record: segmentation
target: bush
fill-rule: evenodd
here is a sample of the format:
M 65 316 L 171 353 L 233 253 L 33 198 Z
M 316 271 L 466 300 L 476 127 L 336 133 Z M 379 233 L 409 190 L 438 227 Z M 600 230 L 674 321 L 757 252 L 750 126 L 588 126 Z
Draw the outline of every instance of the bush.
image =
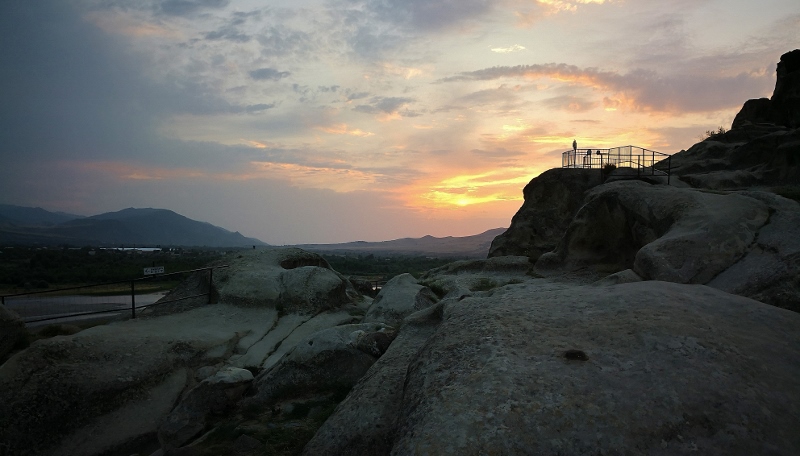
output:
M 725 134 L 728 130 L 722 126 L 718 126 L 717 130 L 706 130 L 706 131 L 703 135 L 703 139 L 705 140 L 706 139 L 713 138 L 717 136 Z

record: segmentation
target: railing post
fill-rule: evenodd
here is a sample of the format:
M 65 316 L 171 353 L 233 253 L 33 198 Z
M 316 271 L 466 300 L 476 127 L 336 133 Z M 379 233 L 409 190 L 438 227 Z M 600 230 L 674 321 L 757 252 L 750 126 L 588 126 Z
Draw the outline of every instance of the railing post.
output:
M 667 184 L 670 185 L 671 169 L 671 156 L 669 156 L 668 159 L 668 168 L 667 173 L 668 177 Z
M 131 280 L 131 305 L 132 319 L 136 318 L 135 297 L 135 286 L 134 288 L 135 281 Z
M 212 298 L 213 275 L 213 267 L 209 269 L 209 278 L 208 289 L 209 287 L 208 294 L 208 304 L 211 304 Z

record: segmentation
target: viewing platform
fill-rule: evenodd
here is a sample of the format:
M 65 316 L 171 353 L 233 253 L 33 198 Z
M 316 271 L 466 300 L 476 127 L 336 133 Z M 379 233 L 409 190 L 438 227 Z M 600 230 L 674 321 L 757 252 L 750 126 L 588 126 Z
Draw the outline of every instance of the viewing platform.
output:
M 635 146 L 629 145 L 604 149 L 585 149 L 569 150 L 562 153 L 562 168 L 574 168 L 597 169 L 603 170 L 610 165 L 616 168 L 628 168 L 633 171 L 625 176 L 632 178 L 640 178 L 648 176 L 662 176 L 667 178 L 667 185 L 670 181 L 671 167 L 671 155 Z

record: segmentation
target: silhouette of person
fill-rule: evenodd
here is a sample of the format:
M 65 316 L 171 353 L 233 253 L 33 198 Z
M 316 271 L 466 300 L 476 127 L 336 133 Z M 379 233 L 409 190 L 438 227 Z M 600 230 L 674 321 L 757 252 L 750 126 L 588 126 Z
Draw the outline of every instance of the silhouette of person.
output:
M 588 149 L 586 153 L 586 155 L 584 161 L 585 164 L 589 164 L 591 167 L 591 160 L 592 150 L 590 149 Z
M 574 138 L 572 145 L 574 153 L 575 152 L 577 151 L 577 143 L 575 139 Z

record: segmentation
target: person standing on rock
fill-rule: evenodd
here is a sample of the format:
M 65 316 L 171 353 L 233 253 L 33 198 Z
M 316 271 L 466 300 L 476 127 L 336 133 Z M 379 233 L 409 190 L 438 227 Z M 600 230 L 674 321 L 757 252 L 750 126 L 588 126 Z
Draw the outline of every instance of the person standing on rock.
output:
M 573 139 L 572 148 L 573 146 L 573 154 L 571 158 L 571 161 L 573 165 L 576 165 L 577 163 L 577 143 L 576 139 Z

